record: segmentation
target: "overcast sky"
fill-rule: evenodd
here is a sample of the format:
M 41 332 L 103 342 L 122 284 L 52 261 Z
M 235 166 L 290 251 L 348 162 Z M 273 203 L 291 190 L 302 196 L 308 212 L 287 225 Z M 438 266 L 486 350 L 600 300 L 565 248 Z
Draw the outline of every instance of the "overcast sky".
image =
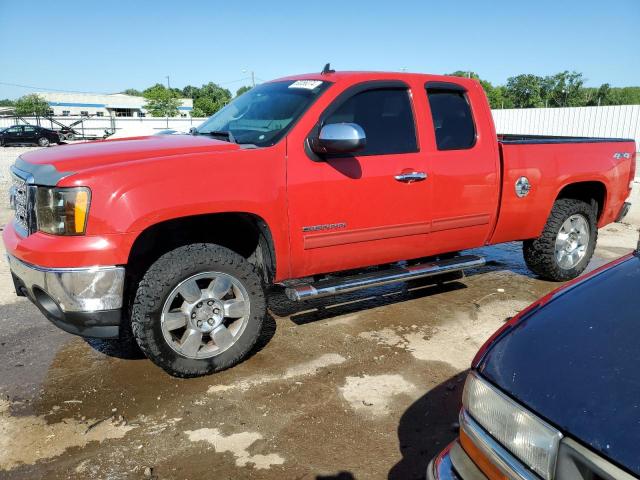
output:
M 128 88 L 143 88 L 170 77 L 172 86 L 198 85 L 212 80 L 232 90 L 250 83 L 248 71 L 254 71 L 258 82 L 286 75 L 320 70 L 328 60 L 338 70 L 401 70 L 441 74 L 457 70 L 473 70 L 493 83 L 504 83 L 508 77 L 522 73 L 545 75 L 568 69 L 583 72 L 590 87 L 607 82 L 615 86 L 640 85 L 640 0 L 540 0 L 534 1 L 492 0 L 351 1 L 347 0 L 241 1 L 164 0 L 146 1 L 18 1 L 0 0 L 0 98 L 14 98 L 34 90 L 5 84 L 27 85 L 41 89 L 101 92 L 116 92 Z

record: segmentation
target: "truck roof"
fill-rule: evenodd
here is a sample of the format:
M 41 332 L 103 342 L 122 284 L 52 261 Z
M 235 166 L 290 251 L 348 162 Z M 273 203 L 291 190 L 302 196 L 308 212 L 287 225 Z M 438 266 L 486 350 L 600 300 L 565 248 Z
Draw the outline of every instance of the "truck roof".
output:
M 480 84 L 476 80 L 461 77 L 442 75 L 404 72 L 355 71 L 337 71 L 324 74 L 320 72 L 294 75 L 278 78 L 270 82 L 293 80 L 322 80 L 337 83 L 353 83 L 366 81 L 385 80 L 404 80 L 408 82 L 420 81 L 425 82 L 429 81 L 452 82 L 469 87 Z

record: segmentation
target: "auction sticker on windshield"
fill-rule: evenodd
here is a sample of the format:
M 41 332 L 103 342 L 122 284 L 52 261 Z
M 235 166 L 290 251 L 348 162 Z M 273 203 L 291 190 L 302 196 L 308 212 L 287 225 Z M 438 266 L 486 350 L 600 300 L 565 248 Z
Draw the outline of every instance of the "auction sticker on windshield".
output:
M 312 80 L 298 80 L 291 84 L 288 88 L 294 88 L 311 89 L 309 90 L 314 89 L 323 83 L 322 81 Z

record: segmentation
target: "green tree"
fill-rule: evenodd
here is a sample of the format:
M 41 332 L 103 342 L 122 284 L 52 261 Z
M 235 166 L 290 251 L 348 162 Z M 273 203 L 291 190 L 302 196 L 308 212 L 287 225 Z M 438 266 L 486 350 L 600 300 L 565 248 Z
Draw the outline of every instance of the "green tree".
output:
M 13 100 L 7 99 L 0 99 L 0 107 L 4 107 L 13 106 L 15 105 L 15 102 Z
M 480 77 L 476 72 L 470 71 L 464 71 L 458 70 L 448 75 L 477 80 L 481 85 L 489 101 L 491 108 L 509 108 L 511 102 L 506 99 L 504 93 L 504 87 L 499 86 L 495 87 L 488 81 L 480 78 Z
M 541 107 L 544 105 L 542 95 L 542 86 L 543 80 L 541 77 L 531 74 L 522 74 L 517 76 L 508 78 L 504 93 L 514 108 L 528 108 Z
M 173 90 L 169 90 L 161 84 L 157 84 L 145 90 L 143 94 L 146 100 L 145 109 L 154 117 L 170 117 L 177 116 L 179 112 L 178 108 L 180 105 L 179 95 Z
M 30 94 L 19 98 L 15 103 L 15 114 L 22 116 L 44 116 L 48 114 L 50 107 L 47 101 L 43 98 L 36 94 Z
M 506 92 L 506 87 L 502 86 L 497 86 L 492 88 L 490 92 L 487 92 L 487 95 L 491 108 L 496 109 L 514 108 L 513 102 Z
M 252 87 L 246 86 L 241 86 L 236 92 L 236 97 L 239 96 L 252 89 Z
M 120 92 L 123 94 L 134 96 L 143 96 L 143 93 L 136 89 L 130 88 Z
M 541 83 L 541 95 L 545 105 L 551 107 L 569 107 L 582 106 L 586 104 L 583 88 L 584 81 L 582 73 L 575 72 L 563 71 L 552 76 L 548 76 L 543 79 Z
M 610 96 L 608 100 L 610 105 L 633 105 L 640 104 L 640 87 L 624 87 L 620 88 L 611 88 Z
M 196 118 L 203 118 L 207 117 L 205 111 L 196 106 L 195 105 L 192 109 L 191 113 L 191 117 Z
M 222 88 L 213 82 L 209 82 L 200 88 L 193 102 L 194 108 L 192 112 L 192 116 L 209 116 L 214 114 L 229 102 L 232 99 L 231 92 L 227 89 Z
M 611 105 L 612 99 L 612 90 L 609 84 L 605 83 L 598 88 L 583 88 L 582 91 L 583 96 L 585 105 L 592 106 Z
M 192 99 L 199 95 L 198 94 L 200 90 L 199 88 L 191 85 L 187 85 L 182 89 L 182 93 L 183 97 Z

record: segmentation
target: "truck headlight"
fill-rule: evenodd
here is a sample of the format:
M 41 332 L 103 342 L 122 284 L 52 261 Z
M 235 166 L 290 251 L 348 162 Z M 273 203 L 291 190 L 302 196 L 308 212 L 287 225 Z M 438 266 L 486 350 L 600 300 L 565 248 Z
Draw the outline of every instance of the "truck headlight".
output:
M 90 190 L 85 187 L 61 188 L 37 187 L 35 206 L 37 229 L 45 233 L 57 235 L 81 235 L 85 233 L 90 199 Z
M 468 377 L 464 388 L 463 403 L 465 410 L 496 440 L 523 462 L 527 466 L 546 480 L 553 478 L 559 445 L 562 436 L 560 432 L 512 400 L 487 382 L 478 377 L 475 373 L 471 373 Z

